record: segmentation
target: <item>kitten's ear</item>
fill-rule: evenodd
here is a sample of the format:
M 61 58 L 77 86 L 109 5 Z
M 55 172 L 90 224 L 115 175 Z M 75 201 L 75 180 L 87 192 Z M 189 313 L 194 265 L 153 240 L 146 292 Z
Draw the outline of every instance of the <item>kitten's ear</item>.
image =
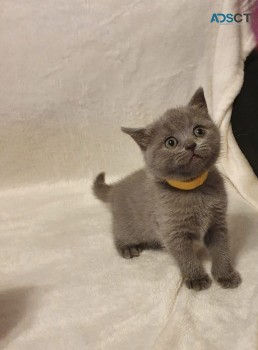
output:
M 207 104 L 205 99 L 204 92 L 202 87 L 200 87 L 194 94 L 191 99 L 188 105 L 191 106 L 195 106 L 208 112 Z
M 146 128 L 130 128 L 122 127 L 121 130 L 125 133 L 131 136 L 143 151 L 145 151 L 150 141 L 150 136 Z

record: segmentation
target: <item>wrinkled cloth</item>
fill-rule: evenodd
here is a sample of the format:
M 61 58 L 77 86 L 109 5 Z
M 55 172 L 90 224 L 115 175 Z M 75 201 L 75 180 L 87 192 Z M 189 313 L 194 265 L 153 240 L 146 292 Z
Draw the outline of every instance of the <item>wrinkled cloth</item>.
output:
M 230 205 L 228 218 L 235 267 L 241 272 L 243 281 L 240 287 L 234 290 L 224 290 L 214 282 L 208 290 L 197 292 L 187 289 L 182 283 L 179 271 L 174 261 L 167 252 L 158 250 L 145 251 L 137 258 L 127 260 L 119 257 L 113 245 L 110 227 L 111 218 L 107 209 L 92 197 L 89 184 L 85 182 L 73 182 L 68 185 L 63 183 L 43 186 L 32 186 L 18 190 L 1 191 L 0 252 L 1 279 L 0 296 L 0 349 L 11 350 L 33 350 L 37 349 L 52 350 L 74 349 L 107 350 L 122 349 L 126 350 L 159 349 L 237 349 L 256 349 L 258 345 L 257 333 L 258 307 L 258 271 L 257 266 L 258 256 L 257 213 L 235 191 L 231 186 L 227 186 L 230 197 Z M 210 273 L 210 261 L 203 252 L 201 255 L 208 273 Z

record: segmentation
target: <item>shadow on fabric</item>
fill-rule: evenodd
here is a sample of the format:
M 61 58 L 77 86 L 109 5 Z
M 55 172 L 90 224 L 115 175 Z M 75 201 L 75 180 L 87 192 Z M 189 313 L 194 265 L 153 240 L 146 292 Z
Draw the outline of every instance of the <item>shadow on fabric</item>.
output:
M 18 330 L 18 325 L 24 320 L 28 312 L 30 304 L 30 298 L 33 292 L 34 288 L 30 287 L 22 287 L 24 288 L 9 289 L 4 291 L 0 291 L 0 348 L 3 344 L 2 343 L 10 334 L 13 331 L 17 328 Z

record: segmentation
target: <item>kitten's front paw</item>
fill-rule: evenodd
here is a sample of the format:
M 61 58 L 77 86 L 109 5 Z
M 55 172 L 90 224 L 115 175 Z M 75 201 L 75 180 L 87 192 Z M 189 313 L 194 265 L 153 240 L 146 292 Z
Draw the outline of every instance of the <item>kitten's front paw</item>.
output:
M 197 291 L 203 290 L 209 288 L 212 282 L 208 275 L 205 275 L 199 278 L 189 278 L 185 280 L 185 285 L 186 283 L 187 288 L 196 290 Z
M 241 282 L 242 281 L 241 278 L 240 274 L 236 271 L 232 271 L 231 273 L 224 277 L 217 277 L 216 279 L 219 284 L 224 288 L 237 288 Z

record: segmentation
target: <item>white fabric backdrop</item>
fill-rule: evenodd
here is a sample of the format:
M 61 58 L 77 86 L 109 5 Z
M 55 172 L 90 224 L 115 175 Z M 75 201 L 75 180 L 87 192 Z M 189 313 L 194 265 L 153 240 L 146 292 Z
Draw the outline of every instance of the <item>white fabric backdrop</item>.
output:
M 226 344 L 225 348 L 253 349 L 257 346 L 256 329 L 258 301 L 255 295 L 257 276 L 256 270 L 257 254 L 254 248 L 258 242 L 256 237 L 257 213 L 250 207 L 231 189 L 231 208 L 229 219 L 234 245 L 239 239 L 244 248 L 238 250 L 236 261 L 243 275 L 244 283 L 238 291 L 225 291 L 214 285 L 210 290 L 197 296 L 182 288 L 178 270 L 166 253 L 148 252 L 131 263 L 120 260 L 112 246 L 108 215 L 89 193 L 89 182 L 98 171 L 106 170 L 109 177 L 116 177 L 127 174 L 142 164 L 141 155 L 132 141 L 120 132 L 120 126 L 140 126 L 146 124 L 169 107 L 186 103 L 196 88 L 202 85 L 205 90 L 210 112 L 220 127 L 224 142 L 221 160 L 221 168 L 244 198 L 257 207 L 257 180 L 234 141 L 229 124 L 232 102 L 242 86 L 244 58 L 255 45 L 247 24 L 220 26 L 210 22 L 212 12 L 239 12 L 237 0 L 154 1 L 96 0 L 17 1 L 2 0 L 0 4 L 0 135 L 1 241 L 0 266 L 1 279 L 0 294 L 0 345 L 4 349 L 155 349 L 167 349 L 176 344 L 175 349 L 212 349 L 221 348 L 221 341 Z M 201 332 L 207 318 L 207 337 Z M 239 331 L 247 328 L 245 336 Z

